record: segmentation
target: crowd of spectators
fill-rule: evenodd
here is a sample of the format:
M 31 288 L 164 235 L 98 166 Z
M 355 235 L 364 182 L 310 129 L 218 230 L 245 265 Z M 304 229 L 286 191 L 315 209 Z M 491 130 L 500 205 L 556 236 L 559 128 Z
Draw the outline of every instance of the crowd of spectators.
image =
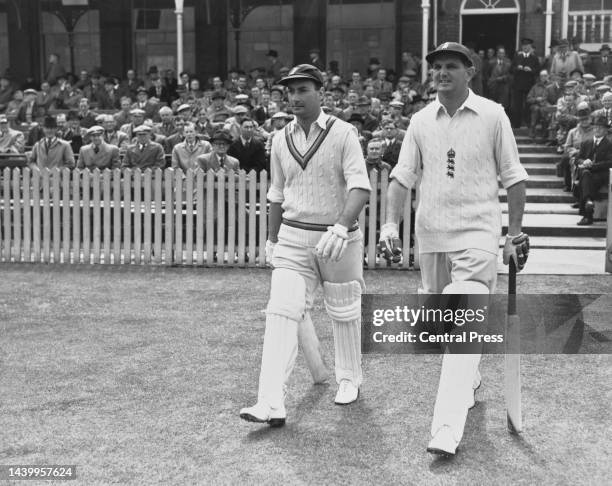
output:
M 246 72 L 232 68 L 225 78 L 218 75 L 202 81 L 185 71 L 176 76 L 172 69 L 159 69 L 153 65 L 141 79 L 132 68 L 121 78 L 95 70 L 67 74 L 57 55 L 51 55 L 42 83 L 29 79 L 20 85 L 6 75 L 0 76 L 0 153 L 27 153 L 29 163 L 44 167 L 113 168 L 117 167 L 207 169 L 229 168 L 260 171 L 267 169 L 272 138 L 293 118 L 284 87 L 277 83 L 290 69 L 279 60 L 276 50 L 267 52 L 268 65 Z M 589 224 L 594 195 L 606 181 L 602 155 L 593 167 L 580 156 L 583 142 L 593 136 L 593 121 L 604 115 L 609 126 L 612 122 L 612 61 L 609 45 L 602 45 L 599 55 L 591 55 L 563 40 L 551 44 L 551 54 L 545 58 L 536 56 L 532 39 L 521 39 L 521 49 L 509 60 L 504 46 L 477 51 L 469 44 L 476 73 L 471 82 L 472 90 L 503 105 L 514 127 L 528 126 L 531 138 L 556 146 L 563 159 L 559 165 L 567 191 L 574 191 L 578 208 L 585 216 L 580 224 Z M 334 60 L 324 72 L 323 110 L 356 126 L 369 169 L 391 169 L 397 162 L 403 137 L 412 115 L 436 97 L 430 78 L 422 85 L 420 60 L 409 52 L 403 52 L 400 73 L 382 65 L 377 58 L 370 58 L 366 72 L 340 72 Z M 312 49 L 309 62 L 323 69 L 318 50 Z M 590 177 L 596 171 L 601 177 Z

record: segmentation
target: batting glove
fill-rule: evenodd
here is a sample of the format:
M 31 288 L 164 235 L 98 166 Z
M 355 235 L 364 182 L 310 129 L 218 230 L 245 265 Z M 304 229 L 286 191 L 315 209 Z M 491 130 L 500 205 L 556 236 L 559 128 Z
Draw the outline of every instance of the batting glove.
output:
M 272 260 L 275 247 L 276 243 L 271 241 L 272 240 L 267 240 L 265 246 L 265 256 L 266 264 L 271 265 Z
M 398 226 L 396 223 L 386 223 L 381 228 L 379 240 L 379 252 L 389 263 L 399 263 L 402 257 L 402 242 L 399 237 Z
M 326 260 L 339 261 L 342 257 L 348 245 L 349 237 L 348 228 L 343 225 L 337 223 L 333 226 L 330 226 L 325 234 L 321 238 L 315 248 L 315 254 L 321 259 Z
M 527 260 L 529 252 L 529 237 L 526 233 L 521 233 L 515 237 L 507 234 L 503 252 L 503 263 L 507 265 L 509 264 L 511 258 L 513 259 L 518 272 L 523 269 Z

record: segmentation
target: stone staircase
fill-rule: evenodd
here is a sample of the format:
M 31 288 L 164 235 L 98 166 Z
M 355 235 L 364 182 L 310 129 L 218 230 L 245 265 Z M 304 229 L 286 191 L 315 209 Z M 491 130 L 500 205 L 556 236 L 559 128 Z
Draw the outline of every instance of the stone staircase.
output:
M 530 178 L 527 184 L 527 201 L 523 222 L 523 230 L 530 235 L 532 248 L 544 249 L 581 250 L 605 250 L 607 221 L 596 221 L 592 226 L 576 226 L 580 218 L 578 210 L 570 208 L 575 199 L 568 193 L 563 191 L 562 179 L 556 176 L 556 163 L 560 158 L 553 147 L 533 144 L 525 129 L 514 130 L 522 163 L 526 169 Z M 503 233 L 507 230 L 508 217 L 507 196 L 506 191 L 500 186 L 499 194 L 503 210 Z

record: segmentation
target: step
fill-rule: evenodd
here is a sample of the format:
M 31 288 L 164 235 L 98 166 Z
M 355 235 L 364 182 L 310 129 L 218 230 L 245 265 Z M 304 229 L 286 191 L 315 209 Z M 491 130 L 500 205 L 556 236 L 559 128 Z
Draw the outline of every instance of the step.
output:
M 605 221 L 597 221 L 593 224 L 588 226 L 579 226 L 576 224 L 580 219 L 580 215 L 552 214 L 524 214 L 522 229 L 530 235 L 537 236 L 579 237 L 601 237 L 605 238 L 607 226 Z M 508 214 L 502 214 L 503 233 L 507 232 Z
M 563 180 L 555 175 L 530 175 L 529 179 L 526 182 L 526 188 L 556 188 L 560 191 L 563 187 Z M 501 189 L 501 182 L 499 182 L 499 186 Z
M 578 210 L 571 207 L 571 204 L 561 203 L 536 203 L 528 202 L 525 206 L 525 214 L 555 214 L 578 215 Z M 508 213 L 508 202 L 501 203 L 502 213 Z
M 556 154 L 556 148 L 550 146 L 539 144 L 518 144 L 518 149 L 520 154 L 525 153 L 543 153 Z
M 550 188 L 536 188 L 528 187 L 526 190 L 526 201 L 529 203 L 564 203 L 571 204 L 576 201 L 573 196 L 569 193 L 562 192 L 560 189 Z M 499 198 L 501 202 L 507 202 L 507 191 L 501 187 L 499 190 Z
M 606 246 L 606 237 L 569 237 L 547 236 L 530 236 L 530 249 L 556 249 L 589 250 L 605 250 Z M 500 239 L 500 248 L 503 248 L 505 241 L 505 236 Z
M 526 169 L 529 176 L 540 175 L 556 175 L 556 168 L 554 164 L 548 163 L 527 163 L 522 165 Z
M 513 132 L 515 135 L 516 136 L 528 136 L 529 132 L 529 129 L 526 127 L 522 127 L 520 128 L 513 128 Z
M 525 164 L 530 163 L 547 163 L 556 164 L 560 159 L 560 155 L 555 153 L 524 153 L 520 155 L 520 159 L 521 163 Z

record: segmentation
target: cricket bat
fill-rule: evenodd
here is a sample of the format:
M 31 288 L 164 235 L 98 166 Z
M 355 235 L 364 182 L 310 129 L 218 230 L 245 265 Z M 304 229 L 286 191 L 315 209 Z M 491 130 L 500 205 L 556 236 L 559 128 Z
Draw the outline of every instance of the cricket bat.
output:
M 513 259 L 510 259 L 509 270 L 508 299 L 507 316 L 505 324 L 505 382 L 505 400 L 507 415 L 507 426 L 510 433 L 517 434 L 522 431 L 521 395 L 520 348 L 520 320 L 516 310 L 516 267 Z
M 322 356 L 320 343 L 317 336 L 315 328 L 309 313 L 306 313 L 305 318 L 298 324 L 298 339 L 299 345 L 304 355 L 305 361 L 310 371 L 315 384 L 320 384 L 326 382 L 330 375 L 329 371 L 324 361 Z

